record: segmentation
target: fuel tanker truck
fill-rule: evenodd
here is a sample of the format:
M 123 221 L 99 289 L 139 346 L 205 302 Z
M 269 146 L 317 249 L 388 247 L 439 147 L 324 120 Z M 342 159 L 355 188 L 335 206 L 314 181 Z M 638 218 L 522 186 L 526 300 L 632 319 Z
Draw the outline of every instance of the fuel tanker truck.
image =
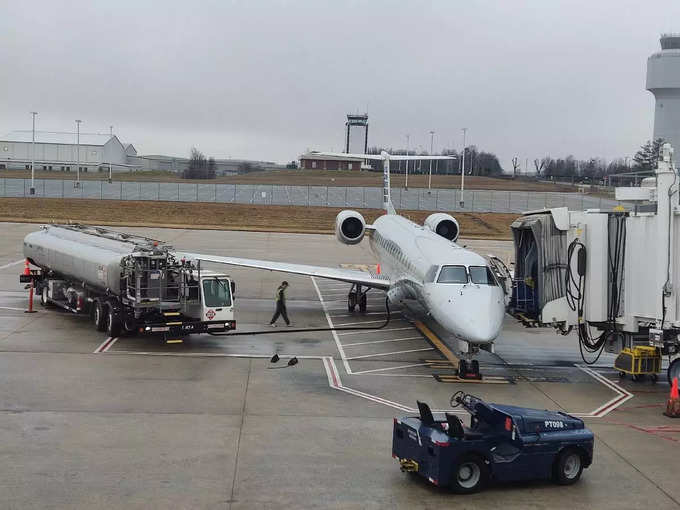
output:
M 40 269 L 30 271 L 30 275 L 22 275 L 21 282 L 31 281 L 43 306 L 57 306 L 72 313 L 88 315 L 97 329 L 115 337 L 124 333 L 163 334 L 166 338 L 196 333 L 226 332 L 235 328 L 233 295 L 236 287 L 228 276 L 201 269 L 200 262 L 177 260 L 173 247 L 157 240 L 97 227 L 74 224 L 70 225 L 47 225 L 24 237 L 23 252 L 28 261 Z

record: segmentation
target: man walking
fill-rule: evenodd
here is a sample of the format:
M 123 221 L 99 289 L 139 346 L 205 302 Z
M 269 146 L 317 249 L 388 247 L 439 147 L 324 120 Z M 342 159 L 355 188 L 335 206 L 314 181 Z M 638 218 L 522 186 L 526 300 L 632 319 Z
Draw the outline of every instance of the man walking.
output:
M 275 323 L 279 316 L 282 316 L 287 326 L 290 326 L 290 322 L 287 313 L 285 298 L 285 291 L 288 286 L 288 281 L 283 281 L 276 291 L 275 297 L 276 305 L 276 309 L 274 314 L 270 322 L 271 327 L 275 327 Z

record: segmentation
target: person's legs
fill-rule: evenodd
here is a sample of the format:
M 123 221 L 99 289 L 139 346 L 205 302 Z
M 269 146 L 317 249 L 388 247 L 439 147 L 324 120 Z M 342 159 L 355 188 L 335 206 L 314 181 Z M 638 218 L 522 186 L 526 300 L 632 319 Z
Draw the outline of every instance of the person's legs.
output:
M 280 313 L 287 325 L 290 325 L 290 321 L 287 314 L 287 310 L 285 306 L 282 306 L 280 312 Z
M 270 322 L 271 325 L 273 325 L 281 314 L 281 312 L 279 304 L 277 303 L 276 311 L 275 312 Z

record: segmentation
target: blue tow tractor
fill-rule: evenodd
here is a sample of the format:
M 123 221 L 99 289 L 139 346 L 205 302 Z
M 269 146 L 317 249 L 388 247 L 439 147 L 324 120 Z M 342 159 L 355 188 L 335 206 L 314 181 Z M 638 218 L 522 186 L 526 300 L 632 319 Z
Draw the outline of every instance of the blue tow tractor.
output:
M 462 406 L 471 416 L 470 427 L 465 427 L 456 415 L 446 412 L 444 421 L 436 421 L 427 403 L 418 402 L 420 417 L 394 418 L 392 456 L 399 460 L 402 471 L 416 472 L 437 486 L 447 486 L 460 493 L 478 492 L 489 480 L 511 481 L 553 478 L 558 484 L 569 485 L 579 480 L 583 470 L 591 465 L 593 457 L 594 436 L 581 419 L 559 412 L 488 403 L 479 398 L 459 391 L 451 399 L 451 407 Z

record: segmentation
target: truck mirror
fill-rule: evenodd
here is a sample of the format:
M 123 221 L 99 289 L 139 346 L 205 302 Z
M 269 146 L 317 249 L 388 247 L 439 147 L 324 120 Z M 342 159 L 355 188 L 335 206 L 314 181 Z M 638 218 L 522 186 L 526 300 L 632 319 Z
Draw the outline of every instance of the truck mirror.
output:
M 231 281 L 231 290 L 232 294 L 235 294 L 236 289 L 236 285 L 234 281 Z

